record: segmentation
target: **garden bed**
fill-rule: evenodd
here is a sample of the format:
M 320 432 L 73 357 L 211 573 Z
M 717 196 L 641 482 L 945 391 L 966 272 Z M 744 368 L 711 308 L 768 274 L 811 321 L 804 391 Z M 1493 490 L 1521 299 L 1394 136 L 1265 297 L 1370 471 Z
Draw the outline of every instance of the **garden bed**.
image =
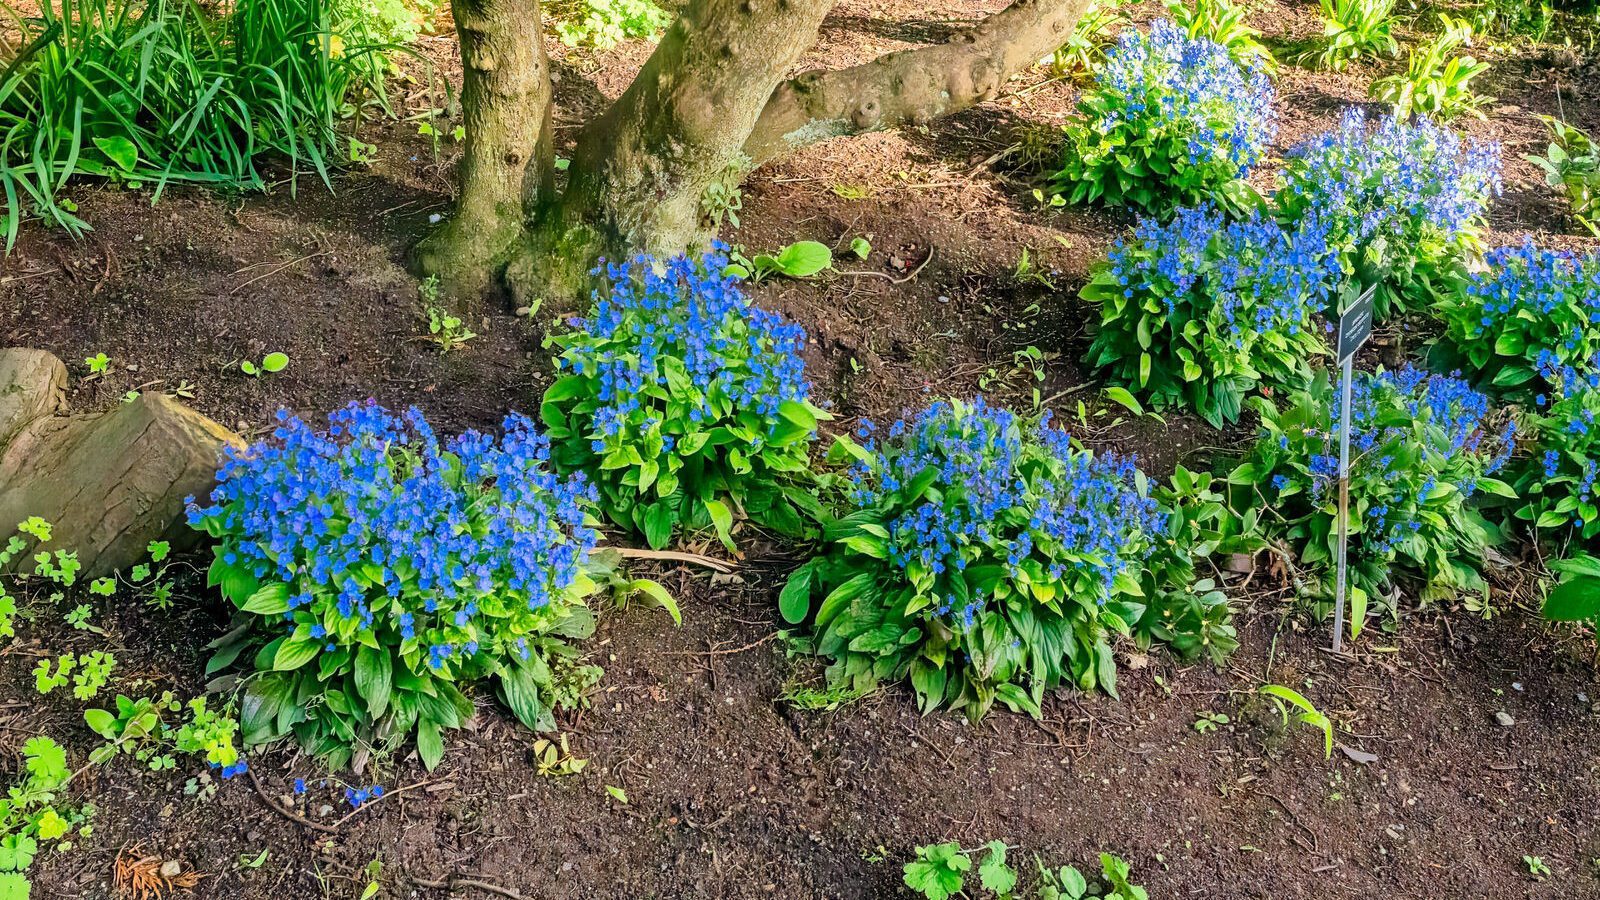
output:
M 908 690 L 894 687 L 835 711 L 796 711 L 779 698 L 817 666 L 783 656 L 775 595 L 797 558 L 785 547 L 756 542 L 731 580 L 680 567 L 656 570 L 685 613 L 682 628 L 646 609 L 607 613 L 588 649 L 607 670 L 587 710 L 562 722 L 585 772 L 557 779 L 536 774 L 530 733 L 491 703 L 453 739 L 438 771 L 399 759 L 363 777 L 389 791 L 329 834 L 268 807 L 288 804 L 325 826 L 350 810 L 315 762 L 284 749 L 251 756 L 251 775 L 191 796 L 183 774 L 148 774 L 126 760 L 93 774 L 81 793 L 97 805 L 94 835 L 36 868 L 35 897 L 110 897 L 117 853 L 153 855 L 202 874 L 197 897 L 358 897 L 377 858 L 385 897 L 442 897 L 452 876 L 498 885 L 531 897 L 899 897 L 901 864 L 920 843 L 1001 839 L 1052 864 L 1087 865 L 1100 849 L 1121 854 L 1154 897 L 1600 896 L 1592 751 L 1600 736 L 1592 643 L 1541 622 L 1522 567 L 1509 558 L 1498 565 L 1496 616 L 1446 606 L 1407 616 L 1394 635 L 1368 633 L 1345 659 L 1325 653 L 1326 627 L 1309 625 L 1271 570 L 1251 576 L 1238 616 L 1242 647 L 1225 668 L 1180 664 L 1163 652 L 1119 654 L 1122 699 L 1058 691 L 1038 721 L 1001 711 L 974 727 L 955 715 L 918 716 Z M 378 149 L 372 166 L 340 176 L 333 196 L 311 181 L 238 200 L 174 189 L 152 210 L 147 195 L 85 186 L 73 195 L 94 230 L 81 244 L 31 225 L 0 267 L 0 345 L 44 347 L 72 363 L 103 352 L 114 361 L 105 377 L 74 382 L 74 409 L 107 408 L 131 389 L 186 391 L 195 407 L 248 437 L 264 434 L 280 406 L 311 416 L 359 398 L 422 406 L 440 432 L 496 427 L 507 410 L 533 412 L 553 373 L 540 342 L 554 308 L 524 318 L 490 305 L 467 318 L 478 338 L 447 356 L 428 343 L 405 252 L 448 207 L 449 163 L 406 123 L 364 129 Z M 1041 210 L 1024 184 L 986 165 L 1020 121 L 1061 122 L 1077 89 L 1033 72 L 1004 97 L 927 128 L 834 141 L 757 172 L 745 187 L 742 230 L 726 236 L 756 250 L 812 238 L 840 248 L 865 235 L 875 252 L 816 280 L 763 282 L 753 297 L 808 330 L 807 368 L 845 430 L 859 417 L 890 419 L 934 396 L 984 394 L 1025 404 L 1035 388 L 1071 421 L 1082 399 L 1092 419 L 1074 430 L 1089 446 L 1136 452 L 1151 475 L 1199 467 L 1253 437 L 1253 420 L 1218 433 L 1187 413 L 1128 421 L 1081 365 L 1091 313 L 1075 294 L 1132 218 L 1120 209 Z M 40 616 L 0 656 L 1 746 L 12 759 L 29 735 L 52 734 L 78 759 L 92 744 L 77 704 L 36 695 L 30 673 L 39 654 L 114 645 L 122 674 L 198 692 L 207 642 L 222 631 L 227 613 L 199 576 L 183 576 L 170 612 L 120 604 L 99 617 L 105 639 Z M 1466 132 L 1503 142 L 1506 191 L 1490 210 L 1491 246 L 1535 233 L 1544 245 L 1596 248 L 1600 242 L 1564 234 L 1564 207 L 1523 154 L 1544 151 L 1543 112 L 1600 131 L 1600 74 L 1544 49 L 1494 58 L 1481 88 L 1499 97 Z M 945 27 L 916 20 L 973 17 L 970 5 L 844 4 L 835 10 L 810 61 L 864 59 Z M 1395 63 L 1324 75 L 1285 65 L 1277 78 L 1281 122 L 1272 155 L 1328 127 Z M 630 44 L 591 60 L 555 46 L 559 135 L 624 86 L 646 50 Z M 1314 731 L 1286 727 L 1253 690 L 1265 681 L 1300 689 L 1344 728 L 1329 762 Z M 1252 21 L 1270 37 L 1303 37 L 1319 28 L 1313 6 L 1269 4 Z M 1390 328 L 1375 340 L 1375 359 L 1392 364 L 1420 347 L 1420 336 Z M 236 367 L 275 351 L 291 358 L 282 373 L 248 379 Z M 454 77 L 454 41 L 435 37 L 418 45 Z M 1013 355 L 1032 346 L 1048 356 L 1040 383 Z M 1206 712 L 1230 717 L 1214 732 L 1194 727 Z M 1535 880 L 1523 857 L 1541 857 L 1553 874 Z M 1024 250 L 1043 279 L 1017 276 Z

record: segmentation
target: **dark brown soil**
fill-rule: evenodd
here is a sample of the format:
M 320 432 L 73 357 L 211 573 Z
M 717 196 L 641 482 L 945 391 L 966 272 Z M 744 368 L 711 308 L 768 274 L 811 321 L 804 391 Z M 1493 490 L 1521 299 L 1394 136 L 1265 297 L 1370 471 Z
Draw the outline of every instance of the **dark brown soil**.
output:
M 384 897 L 442 898 L 425 884 L 457 875 L 546 898 L 903 896 L 898 868 L 918 843 L 1002 839 L 1053 864 L 1089 865 L 1100 849 L 1123 854 L 1154 897 L 1600 897 L 1599 785 L 1600 707 L 1591 640 L 1550 628 L 1508 596 L 1492 618 L 1460 608 L 1410 614 L 1394 635 L 1368 635 L 1347 660 L 1320 650 L 1324 641 L 1262 576 L 1238 612 L 1243 648 L 1225 669 L 1181 665 L 1165 654 L 1124 653 L 1122 700 L 1062 692 L 1039 721 L 998 713 L 976 728 L 946 716 L 921 717 L 899 689 L 833 712 L 798 712 L 779 698 L 815 666 L 783 657 L 773 596 L 796 551 L 759 546 L 731 582 L 711 584 L 699 570 L 659 571 L 684 606 L 684 626 L 638 608 L 606 616 L 591 650 L 607 672 L 587 711 L 568 722 L 574 752 L 591 765 L 575 778 L 538 777 L 531 762 L 532 737 L 486 700 L 473 730 L 453 736 L 443 766 L 430 776 L 409 758 L 367 774 L 392 792 L 329 837 L 272 812 L 245 779 L 224 784 L 211 800 L 185 795 L 185 774 L 150 775 L 119 761 L 74 793 L 98 805 L 93 837 L 37 866 L 36 898 L 111 898 L 112 860 L 130 846 L 204 873 L 195 896 L 247 900 L 360 897 L 369 861 L 382 860 Z M 0 345 L 44 346 L 73 363 L 102 351 L 116 361 L 109 376 L 74 387 L 77 408 L 106 407 L 129 389 L 187 391 L 199 409 L 249 434 L 283 406 L 311 415 L 363 396 L 422 406 L 441 430 L 494 426 L 507 410 L 531 411 L 550 372 L 539 323 L 493 308 L 469 323 L 480 337 L 446 357 L 422 340 L 421 304 L 404 253 L 449 204 L 449 166 L 405 123 L 366 128 L 380 158 L 327 191 L 315 183 L 241 199 L 177 190 L 152 209 L 146 195 L 84 185 L 74 195 L 95 230 L 81 245 L 30 223 L 17 252 L 0 260 Z M 1070 112 L 1077 88 L 1029 72 L 1008 96 L 926 129 L 829 143 L 756 173 L 746 188 L 738 241 L 757 250 L 808 237 L 843 247 L 860 234 L 873 243 L 871 258 L 810 282 L 765 282 L 755 294 L 809 329 L 813 376 L 842 417 L 891 416 L 934 395 L 986 393 L 1026 403 L 1034 388 L 1067 418 L 1086 404 L 1085 441 L 1139 451 L 1150 473 L 1200 466 L 1249 436 L 1248 427 L 1220 434 L 1183 415 L 1121 423 L 1078 364 L 1088 315 L 1074 298 L 1089 269 L 1131 221 L 1121 210 L 1040 210 L 1023 179 L 986 165 L 1020 122 L 1060 123 Z M 91 745 L 78 703 L 35 695 L 29 673 L 36 655 L 115 645 L 128 690 L 200 690 L 203 649 L 224 615 L 193 575 L 173 612 L 101 607 L 107 638 L 66 629 L 47 605 L 0 656 L 0 747 L 12 761 L 28 736 L 50 733 L 81 759 Z M 1600 132 L 1600 75 L 1540 48 L 1493 55 L 1490 118 L 1463 127 L 1504 142 L 1507 192 L 1493 212 L 1494 239 L 1596 246 L 1566 234 L 1563 206 L 1521 154 L 1543 151 L 1545 111 Z M 829 20 L 809 64 L 841 64 L 928 39 L 999 4 L 845 0 Z M 1279 76 L 1280 150 L 1329 125 L 1396 61 L 1328 75 L 1285 66 Z M 562 134 L 622 89 L 647 50 L 633 45 L 592 59 L 552 46 L 559 57 Z M 327 777 L 312 761 L 281 750 L 251 757 L 265 792 L 326 823 L 346 812 L 339 787 L 317 787 L 295 802 L 290 783 Z M 1338 722 L 1340 745 L 1378 758 L 1323 757 L 1319 732 L 1283 724 L 1253 692 L 1266 681 L 1298 688 Z M 1277 39 L 1316 32 L 1315 5 L 1265 2 L 1254 23 Z M 276 350 L 293 359 L 282 374 L 246 379 L 235 364 Z M 1013 353 L 1034 346 L 1049 355 L 1042 383 L 1015 364 Z M 453 43 L 432 37 L 421 46 L 453 74 Z M 1232 722 L 1211 734 L 1193 728 L 1201 712 L 1227 713 Z M 1047 281 L 1015 276 L 1024 248 Z M 1523 856 L 1540 856 L 1555 874 L 1531 878 Z

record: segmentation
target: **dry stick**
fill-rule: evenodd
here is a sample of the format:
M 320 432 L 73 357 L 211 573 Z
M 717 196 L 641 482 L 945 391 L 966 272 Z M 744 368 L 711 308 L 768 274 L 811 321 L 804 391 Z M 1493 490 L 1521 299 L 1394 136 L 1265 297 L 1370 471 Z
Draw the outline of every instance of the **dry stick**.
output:
M 323 833 L 337 834 L 342 826 L 369 807 L 389 797 L 396 796 L 431 783 L 427 780 L 411 784 L 385 793 L 380 797 L 372 798 L 353 811 L 330 825 L 312 821 L 282 806 L 269 797 L 254 771 L 247 768 L 246 772 L 261 801 L 281 815 L 312 829 Z
M 416 885 L 431 889 L 453 890 L 459 887 L 475 888 L 485 892 L 516 900 L 527 900 L 523 895 L 511 889 L 474 879 L 455 877 L 437 881 L 420 878 L 411 874 L 408 878 Z
M 699 565 L 724 574 L 731 574 L 734 570 L 735 564 L 703 555 L 674 551 L 638 549 L 634 548 L 612 548 L 622 557 L 629 558 L 676 561 Z
M 331 252 L 325 250 L 310 254 L 288 262 L 260 276 L 251 279 L 235 287 L 229 294 L 233 295 L 252 284 L 282 272 L 302 262 L 325 255 Z
M 916 278 L 919 273 L 931 262 L 935 254 L 934 247 L 930 245 L 927 257 L 910 273 L 905 277 L 897 279 L 884 273 L 872 271 L 841 271 L 839 275 L 855 277 L 875 277 L 882 278 L 895 285 L 904 284 Z
M 246 773 L 249 777 L 261 801 L 271 809 L 282 816 L 319 832 L 331 834 L 338 834 L 339 828 L 314 822 L 282 806 L 268 796 L 256 775 L 253 769 L 247 769 Z

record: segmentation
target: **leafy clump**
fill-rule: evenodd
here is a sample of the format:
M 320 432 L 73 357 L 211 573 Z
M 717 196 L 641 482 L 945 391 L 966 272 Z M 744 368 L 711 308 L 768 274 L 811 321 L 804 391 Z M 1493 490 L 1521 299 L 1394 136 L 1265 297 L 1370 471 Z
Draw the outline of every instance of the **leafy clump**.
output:
M 1035 856 L 1036 876 L 1028 890 L 1018 891 L 1022 878 L 1008 860 L 1008 847 L 1004 841 L 995 840 L 969 852 L 954 842 L 920 846 L 914 848 L 915 858 L 902 867 L 902 878 L 906 886 L 928 900 L 947 900 L 952 897 L 993 897 L 999 900 L 1027 896 L 1047 900 L 1086 900 L 1093 897 L 1111 900 L 1149 900 L 1145 889 L 1131 883 L 1131 866 L 1114 854 L 1100 853 L 1101 877 L 1095 885 L 1074 866 L 1048 867 Z M 967 878 L 974 868 L 974 855 L 982 851 L 982 857 L 976 868 L 979 884 L 975 889 L 967 884 Z
M 815 509 L 815 498 L 791 482 L 810 468 L 808 458 L 818 421 L 829 416 L 810 402 L 801 353 L 806 340 L 802 329 L 748 303 L 737 279 L 723 272 L 729 262 L 721 246 L 697 261 L 682 256 L 663 262 L 644 256 L 605 268 L 610 288 L 596 291 L 593 312 L 550 340 L 561 351 L 555 364 L 565 374 L 545 392 L 542 411 L 559 468 L 584 472 L 598 487 L 602 510 L 616 524 L 643 535 L 652 548 L 664 547 L 679 528 L 714 528 L 729 548 L 736 515 L 793 536 L 803 530 L 798 508 Z
M 1254 65 L 1239 65 L 1223 46 L 1205 38 L 1193 39 L 1165 19 L 1153 22 L 1148 37 L 1134 29 L 1124 32 L 1078 106 L 1080 116 L 1067 125 L 1064 164 L 1054 179 L 1055 189 L 1073 202 L 1125 203 L 1153 213 L 1214 198 L 1228 185 L 1242 177 L 1259 158 L 1274 132 L 1273 91 L 1266 73 Z
M 881 434 L 869 422 L 860 426 L 865 445 L 841 438 L 834 455 L 855 461 L 846 478 L 855 485 L 854 510 L 826 527 L 829 550 L 796 570 L 781 595 L 782 612 L 789 622 L 811 622 L 816 653 L 833 660 L 826 673 L 829 686 L 862 694 L 882 682 L 909 678 L 925 711 L 943 706 L 979 719 L 996 702 L 1037 715 L 1045 689 L 1063 683 L 1115 692 L 1115 665 L 1108 637 L 1139 618 L 1123 601 L 1140 596 L 1139 566 L 1167 524 L 1131 459 L 1076 449 L 1066 432 L 983 403 L 937 402 L 913 418 L 897 422 Z
M 651 0 L 564 0 L 553 5 L 551 11 L 556 20 L 555 33 L 566 46 L 586 46 L 603 52 L 627 40 L 654 40 L 672 20 L 672 16 Z
M 1486 523 L 1468 502 L 1479 491 L 1511 497 L 1511 487 L 1491 476 L 1505 465 L 1513 449 L 1515 429 L 1511 422 L 1494 431 L 1487 399 L 1458 378 L 1427 373 L 1409 366 L 1397 371 L 1357 374 L 1351 407 L 1350 538 L 1349 560 L 1355 628 L 1360 626 L 1368 601 L 1390 596 L 1385 587 L 1402 579 L 1415 579 L 1424 602 L 1485 588 L 1479 570 L 1489 538 Z M 1300 562 L 1317 571 L 1312 597 L 1331 596 L 1338 501 L 1339 397 L 1327 378 L 1318 376 L 1307 392 L 1295 395 L 1282 408 L 1258 399 L 1263 431 L 1251 455 L 1230 475 L 1235 509 L 1263 507 L 1262 526 L 1297 549 Z
M 1553 117 L 1540 115 L 1550 129 L 1552 138 L 1543 157 L 1531 155 L 1525 157 L 1545 171 L 1548 186 L 1560 189 L 1567 199 L 1574 222 L 1600 238 L 1600 146 L 1584 131 Z
M 343 765 L 356 747 L 391 745 L 415 732 L 420 756 L 430 768 L 441 759 L 443 730 L 459 727 L 474 711 L 459 686 L 492 677 L 511 710 L 532 729 L 553 728 L 551 698 L 577 654 L 566 641 L 590 635 L 594 622 L 584 600 L 614 576 L 606 559 L 592 554 L 598 537 L 585 512 L 595 493 L 581 476 L 557 476 L 548 467 L 549 443 L 524 416 L 508 416 L 500 439 L 471 431 L 442 442 L 415 408 L 397 416 L 369 400 L 334 412 L 324 432 L 284 413 L 271 438 L 226 456 L 209 507 L 190 507 L 190 522 L 219 540 L 209 578 L 240 608 L 240 624 L 222 643 L 212 669 L 226 665 L 250 648 L 258 674 L 248 680 L 242 707 L 243 738 L 252 745 L 294 734 L 305 749 Z
M 1585 365 L 1600 349 L 1600 253 L 1577 254 L 1539 248 L 1529 240 L 1517 247 L 1502 247 L 1488 253 L 1486 271 L 1474 272 L 1440 310 L 1447 328 L 1439 350 L 1486 385 L 1501 391 L 1514 391 L 1528 401 L 1552 388 L 1564 369 Z
M 1109 370 L 1113 382 L 1165 405 L 1186 403 L 1215 426 L 1237 420 L 1243 399 L 1258 387 L 1301 388 L 1310 377 L 1308 359 L 1326 350 L 1315 315 L 1326 307 L 1339 278 L 1337 257 L 1330 253 L 1323 230 L 1314 219 L 1296 233 L 1286 233 L 1275 221 L 1257 214 L 1242 222 L 1229 222 L 1211 206 L 1180 210 L 1168 224 L 1142 219 L 1130 242 L 1118 241 L 1105 264 L 1082 292 L 1082 298 L 1100 306 L 1102 322 L 1087 356 L 1091 365 Z
M 1341 70 L 1351 62 L 1367 56 L 1382 55 L 1392 57 L 1398 55 L 1399 48 L 1393 32 L 1396 21 L 1393 12 L 1396 0 L 1320 0 L 1324 27 L 1322 35 L 1313 48 L 1304 55 L 1303 60 L 1327 69 Z
M 1472 90 L 1471 81 L 1489 69 L 1489 63 L 1480 62 L 1470 55 L 1454 56 L 1457 50 L 1472 43 L 1472 27 L 1470 23 L 1441 13 L 1441 30 L 1432 40 L 1411 50 L 1407 71 L 1377 80 L 1371 86 L 1370 95 L 1391 104 L 1395 115 L 1404 118 L 1414 115 L 1430 116 L 1443 121 L 1466 112 L 1484 119 L 1480 107 L 1493 99 Z
M 1316 217 L 1326 229 L 1329 244 L 1340 253 L 1344 272 L 1381 285 L 1376 300 L 1377 316 L 1425 308 L 1447 293 L 1469 259 L 1481 252 L 1485 213 L 1489 199 L 1500 189 L 1498 144 L 1465 142 L 1454 131 L 1422 119 L 1412 123 L 1387 114 L 1370 127 L 1362 110 L 1347 109 L 1338 128 L 1310 139 L 1290 150 L 1276 200 L 1285 220 L 1296 228 Z

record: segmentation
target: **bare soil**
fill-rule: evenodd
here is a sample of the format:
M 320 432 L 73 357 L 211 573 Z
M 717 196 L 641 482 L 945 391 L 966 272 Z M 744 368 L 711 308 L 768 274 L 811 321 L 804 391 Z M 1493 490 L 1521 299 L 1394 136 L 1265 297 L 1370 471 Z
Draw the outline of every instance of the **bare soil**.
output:
M 112 860 L 132 847 L 202 873 L 198 898 L 357 898 L 370 860 L 382 859 L 384 897 L 445 898 L 432 884 L 465 877 L 537 898 L 904 896 L 898 868 L 918 843 L 1002 839 L 1053 864 L 1090 865 L 1099 849 L 1124 855 L 1154 897 L 1599 897 L 1600 708 L 1592 639 L 1541 623 L 1511 568 L 1494 617 L 1458 607 L 1410 612 L 1394 633 L 1369 635 L 1341 659 L 1265 573 L 1239 588 L 1242 648 L 1226 668 L 1182 664 L 1165 654 L 1123 653 L 1122 700 L 1061 691 L 1039 720 L 1001 713 L 974 727 L 948 716 L 921 717 L 901 689 L 831 712 L 800 712 L 780 700 L 787 687 L 816 674 L 813 662 L 783 655 L 775 590 L 802 550 L 755 543 L 735 580 L 712 584 L 700 570 L 658 570 L 685 610 L 684 626 L 638 608 L 606 615 L 591 650 L 607 673 L 587 710 L 564 723 L 588 770 L 568 779 L 536 775 L 529 734 L 486 698 L 472 730 L 453 735 L 443 766 L 427 775 L 414 758 L 391 760 L 363 778 L 391 791 L 329 836 L 274 812 L 245 778 L 223 784 L 212 798 L 186 795 L 187 773 L 154 775 L 123 761 L 93 774 L 78 795 L 97 804 L 94 837 L 36 867 L 36 898 L 113 898 Z M 552 311 L 524 319 L 496 306 L 474 314 L 470 347 L 443 357 L 422 339 L 421 305 L 405 252 L 449 206 L 452 154 L 437 156 L 411 123 L 364 127 L 378 160 L 338 178 L 333 194 L 314 182 L 239 198 L 178 189 L 152 208 L 148 195 L 85 184 L 73 194 L 95 229 L 81 244 L 32 223 L 0 268 L 0 345 L 43 346 L 73 363 L 103 351 L 116 362 L 106 378 L 77 381 L 71 401 L 80 410 L 111 405 L 129 389 L 186 391 L 198 409 L 251 435 L 282 406 L 311 416 L 360 397 L 423 407 L 440 430 L 494 427 L 508 410 L 532 411 L 552 372 L 539 340 Z M 872 256 L 814 281 L 766 281 L 754 295 L 808 328 L 812 378 L 841 417 L 891 417 L 936 395 L 979 393 L 1026 402 L 1034 389 L 1069 419 L 1085 404 L 1084 441 L 1138 452 L 1152 475 L 1182 463 L 1200 469 L 1250 437 L 1250 423 L 1221 434 L 1182 414 L 1122 423 L 1079 364 L 1091 315 L 1075 298 L 1091 267 L 1132 221 L 1122 210 L 1041 210 L 1025 178 L 994 161 L 1019 123 L 1062 123 L 1078 88 L 1031 71 L 1002 98 L 927 128 L 832 142 L 755 173 L 744 190 L 743 228 L 726 237 L 758 250 L 809 237 L 843 248 L 858 234 L 872 241 Z M 13 767 L 28 736 L 52 734 L 79 760 L 93 744 L 74 701 L 36 696 L 29 673 L 37 655 L 114 645 L 124 676 L 198 692 L 205 644 L 226 618 L 197 575 L 186 573 L 173 611 L 100 605 L 106 638 L 69 629 L 46 607 L 0 655 L 0 758 Z M 1568 233 L 1562 203 L 1521 155 L 1544 150 L 1544 112 L 1600 134 L 1600 70 L 1564 52 L 1526 47 L 1491 54 L 1488 118 L 1462 127 L 1504 144 L 1507 190 L 1492 212 L 1493 240 L 1600 246 Z M 941 36 L 999 3 L 843 0 L 806 63 L 840 65 Z M 1332 124 L 1372 79 L 1404 64 L 1395 60 L 1336 74 L 1281 68 L 1277 152 Z M 594 58 L 551 44 L 559 63 L 557 126 L 564 137 L 621 89 L 649 51 L 630 45 Z M 326 824 L 349 811 L 316 762 L 279 748 L 250 758 L 266 796 Z M 1252 693 L 1265 681 L 1297 687 L 1340 723 L 1343 748 L 1324 761 L 1320 733 L 1285 724 Z M 1319 30 L 1314 3 L 1258 3 L 1253 23 L 1277 41 L 1300 39 Z M 252 380 L 235 365 L 276 350 L 292 357 L 284 373 Z M 451 38 L 421 43 L 450 78 L 459 72 Z M 1049 354 L 1042 383 L 1013 359 L 1028 346 Z M 1389 355 L 1418 350 L 1417 337 L 1396 329 L 1379 336 Z M 1230 723 L 1208 734 L 1193 727 L 1202 712 L 1227 713 Z M 1522 857 L 1541 856 L 1554 874 L 1535 880 Z M 1024 249 L 1041 278 L 1016 278 Z M 297 776 L 314 783 L 300 799 L 289 788 Z

